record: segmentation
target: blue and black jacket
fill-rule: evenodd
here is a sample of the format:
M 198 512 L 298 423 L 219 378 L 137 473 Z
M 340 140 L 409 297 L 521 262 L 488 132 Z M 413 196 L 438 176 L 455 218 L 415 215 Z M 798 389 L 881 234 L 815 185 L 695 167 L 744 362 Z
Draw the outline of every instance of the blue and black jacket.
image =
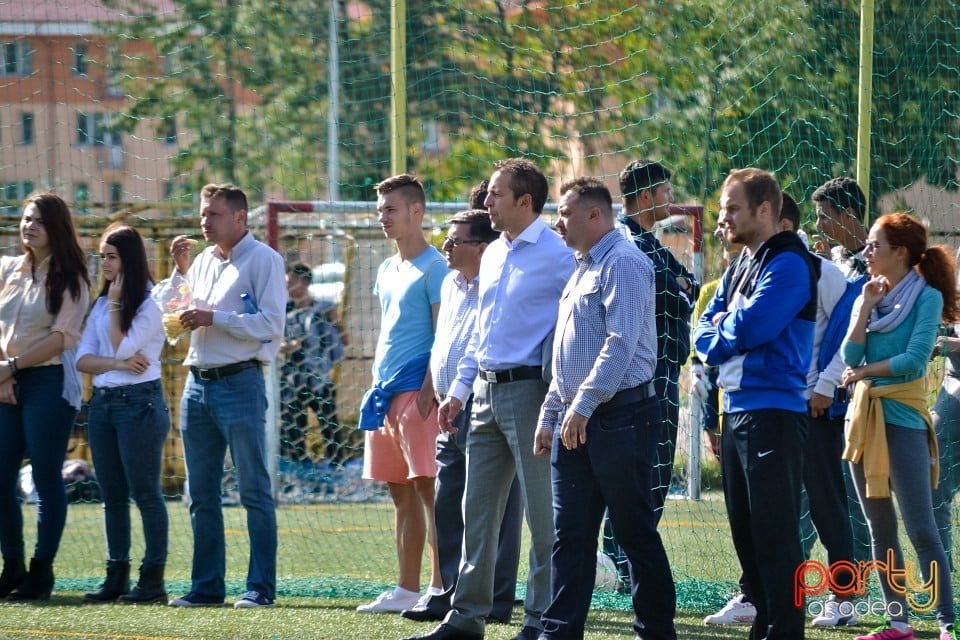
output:
M 819 262 L 807 249 L 795 232 L 780 232 L 764 242 L 753 256 L 744 255 L 727 269 L 715 295 L 703 314 L 693 336 L 696 351 L 705 364 L 720 366 L 719 383 L 724 391 L 724 413 L 762 409 L 782 409 L 806 413 L 807 403 L 804 394 L 811 362 L 817 309 L 817 283 L 819 279 Z M 716 326 L 710 321 L 718 314 L 723 314 Z

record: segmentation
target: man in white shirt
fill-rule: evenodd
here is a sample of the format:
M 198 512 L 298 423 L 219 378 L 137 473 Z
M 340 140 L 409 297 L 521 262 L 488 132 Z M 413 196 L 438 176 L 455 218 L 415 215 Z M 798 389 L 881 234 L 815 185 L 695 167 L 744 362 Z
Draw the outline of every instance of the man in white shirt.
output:
M 225 539 L 220 492 L 222 470 L 228 446 L 236 469 L 241 503 L 246 511 L 251 553 L 245 595 L 233 605 L 237 608 L 273 607 L 275 598 L 277 533 L 275 507 L 265 457 L 265 423 L 266 397 L 262 366 L 275 360 L 284 333 L 286 293 L 283 259 L 276 251 L 256 240 L 247 230 L 247 201 L 244 192 L 232 184 L 209 184 L 201 192 L 200 220 L 204 238 L 211 244 L 190 264 L 189 251 L 192 241 L 185 236 L 175 237 L 170 248 L 178 271 L 185 275 L 193 291 L 194 307 L 180 314 L 181 326 L 193 332 L 185 363 L 190 368 L 181 402 L 181 428 L 191 501 L 190 510 L 194 547 L 190 593 L 169 602 L 174 607 L 223 606 L 225 594 Z

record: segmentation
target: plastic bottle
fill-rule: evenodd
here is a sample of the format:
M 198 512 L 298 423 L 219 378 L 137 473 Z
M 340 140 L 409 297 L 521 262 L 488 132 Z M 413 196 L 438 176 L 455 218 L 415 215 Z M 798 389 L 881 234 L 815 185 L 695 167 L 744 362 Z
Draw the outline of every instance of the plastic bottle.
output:
M 242 292 L 240 297 L 244 305 L 244 312 L 247 314 L 256 314 L 259 310 L 256 304 L 248 292 Z M 261 343 L 266 344 L 272 342 L 272 340 L 262 340 Z

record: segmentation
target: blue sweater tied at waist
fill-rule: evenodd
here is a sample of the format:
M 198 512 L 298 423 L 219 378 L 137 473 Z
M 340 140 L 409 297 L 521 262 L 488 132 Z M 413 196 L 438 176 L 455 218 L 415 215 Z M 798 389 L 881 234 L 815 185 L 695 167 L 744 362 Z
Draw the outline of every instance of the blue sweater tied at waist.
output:
M 376 382 L 374 386 L 366 391 L 361 403 L 359 425 L 360 429 L 374 431 L 382 427 L 391 401 L 394 396 L 403 392 L 420 390 L 423 384 L 429 364 L 430 356 L 429 352 L 407 362 L 389 379 Z

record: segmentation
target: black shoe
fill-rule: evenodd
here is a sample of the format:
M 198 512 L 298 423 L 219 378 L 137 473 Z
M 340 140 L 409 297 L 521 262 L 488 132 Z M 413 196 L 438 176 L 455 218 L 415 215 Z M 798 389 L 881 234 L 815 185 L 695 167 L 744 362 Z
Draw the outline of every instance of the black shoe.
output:
M 478 633 L 466 632 L 456 628 L 448 624 L 440 624 L 429 633 L 419 636 L 413 636 L 402 640 L 483 640 L 483 633 Z
M 12 558 L 4 557 L 2 573 L 0 573 L 0 598 L 4 598 L 21 585 L 26 577 L 27 573 L 25 564 L 23 558 Z
M 430 609 L 428 608 L 415 608 L 401 611 L 401 616 L 406 619 L 418 622 L 430 622 L 443 620 L 445 616 L 439 615 Z
M 126 604 L 138 604 L 167 603 L 168 597 L 164 585 L 164 565 L 141 565 L 139 581 L 135 587 L 128 593 L 119 597 L 116 602 Z
M 53 588 L 55 579 L 52 567 L 52 561 L 33 558 L 30 563 L 30 568 L 21 585 L 14 591 L 8 595 L 8 600 L 15 601 L 44 601 L 49 599 Z
M 107 603 L 116 601 L 119 597 L 129 593 L 129 575 L 130 565 L 129 561 L 108 561 L 106 569 L 106 578 L 104 582 L 97 591 L 84 594 L 84 601 L 92 603 Z
M 198 607 L 223 607 L 225 604 L 223 597 L 207 596 L 193 592 L 189 592 L 188 594 L 172 600 L 168 603 L 170 606 L 191 608 Z
M 519 633 L 512 640 L 538 640 L 543 630 L 530 626 L 523 626 Z
M 509 614 L 505 617 L 497 616 L 493 614 L 488 614 L 485 619 L 487 624 L 509 624 L 511 621 L 511 617 Z

